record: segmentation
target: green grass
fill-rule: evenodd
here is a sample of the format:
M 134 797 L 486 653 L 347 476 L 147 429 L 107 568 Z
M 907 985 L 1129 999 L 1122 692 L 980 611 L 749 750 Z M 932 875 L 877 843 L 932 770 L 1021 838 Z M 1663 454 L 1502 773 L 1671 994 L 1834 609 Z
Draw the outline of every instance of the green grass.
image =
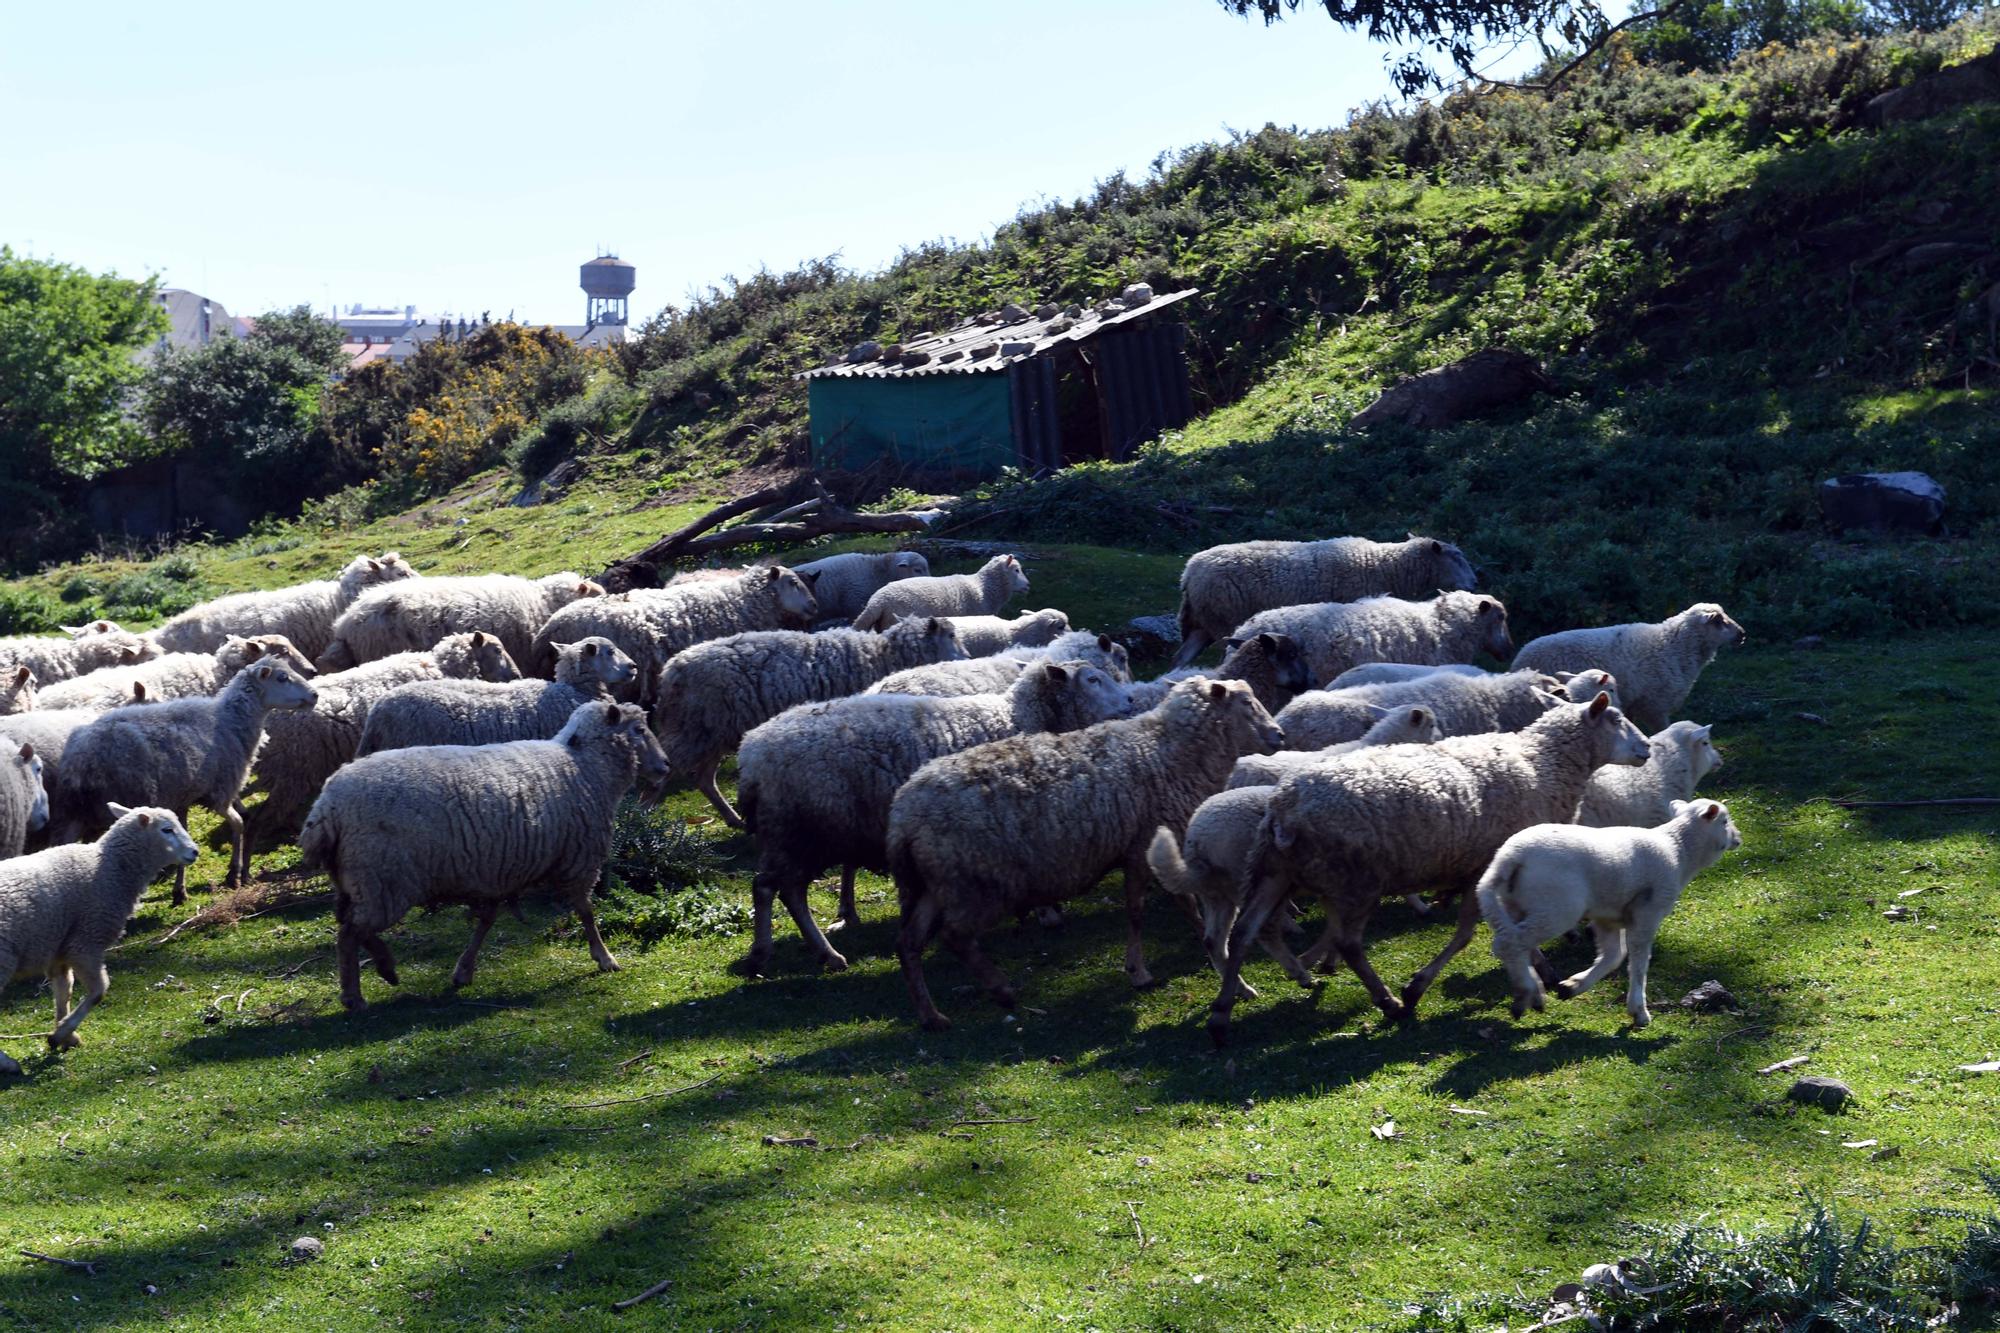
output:
M 1701 1218 L 1745 1226 L 1790 1218 L 1808 1195 L 1877 1217 L 1899 1236 L 1922 1237 L 1918 1207 L 1977 1203 L 1971 1169 L 2000 1167 L 2000 1081 L 1955 1071 L 2000 1049 L 1996 817 L 1984 810 L 1843 812 L 1819 798 L 1965 795 L 1989 774 L 2000 704 L 1989 670 L 2000 636 L 1968 634 L 1805 652 L 1763 648 L 1724 657 L 1703 680 L 1689 713 L 1713 721 L 1728 762 L 1709 791 L 1731 802 L 1747 844 L 1696 884 L 1663 933 L 1654 971 L 1655 1026 L 1626 1031 L 1616 984 L 1516 1026 L 1483 941 L 1446 974 L 1416 1028 L 1384 1030 L 1349 976 L 1306 998 L 1260 960 L 1229 1052 L 1211 1054 L 1200 1024 L 1213 988 L 1180 913 L 1156 900 L 1148 924 L 1159 987 L 1135 995 L 1119 975 L 1120 914 L 1105 897 L 1077 902 L 1064 929 L 1004 929 L 991 942 L 1030 1007 L 1008 1023 L 945 957 L 930 972 L 956 1030 L 940 1038 L 915 1030 L 889 949 L 894 917 L 882 880 L 866 880 L 850 973 L 817 977 L 788 929 L 770 980 L 732 974 L 746 938 L 614 943 L 626 970 L 597 975 L 571 925 L 543 909 L 495 928 L 478 981 L 455 999 L 444 985 L 467 928 L 457 913 L 413 917 L 394 933 L 404 985 L 364 981 L 374 1007 L 354 1019 L 337 1010 L 325 910 L 295 907 L 158 944 L 174 914 L 156 892 L 113 961 L 113 995 L 59 1061 L 10 1038 L 30 1075 L 0 1090 L 0 1170 L 10 1185 L 0 1243 L 104 1264 L 95 1278 L 17 1259 L 0 1262 L 0 1306 L 22 1327 L 613 1327 L 609 1302 L 671 1277 L 660 1318 L 685 1327 L 1359 1327 L 1420 1291 L 1546 1289 L 1634 1246 L 1633 1225 Z M 1029 567 L 1050 602 L 1075 606 L 1133 573 L 1127 558 L 1071 548 Z M 1790 1111 L 1757 1067 L 1799 1053 L 1858 1092 L 1849 1115 Z M 1370 950 L 1385 975 L 1406 975 L 1447 933 L 1385 905 Z M 45 1031 L 47 996 L 22 983 L 0 1001 L 0 1030 Z M 1736 993 L 1742 1013 L 1692 1017 L 1671 1001 L 1710 976 Z M 725 894 L 744 895 L 747 840 L 719 836 Z M 319 1262 L 288 1267 L 285 1246 L 307 1233 L 328 1243 Z M 1894 925 L 1880 913 L 1914 887 L 1915 921 Z M 1889 1160 L 1841 1144 L 1867 1137 L 1900 1150 Z M 764 1136 L 815 1136 L 818 1148 L 764 1146 Z M 699 799 L 681 793 L 669 812 L 700 819 Z M 1018 1116 L 1027 1122 L 958 1128 L 953 1120 Z M 585 1107 L 695 1085 L 667 1098 Z

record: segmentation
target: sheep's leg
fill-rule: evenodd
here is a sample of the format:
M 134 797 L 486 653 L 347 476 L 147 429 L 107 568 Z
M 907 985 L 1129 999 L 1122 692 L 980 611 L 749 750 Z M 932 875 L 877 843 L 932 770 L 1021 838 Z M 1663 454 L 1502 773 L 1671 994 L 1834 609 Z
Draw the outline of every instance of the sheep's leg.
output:
M 16 969 L 16 954 L 0 941 L 0 974 L 12 979 Z M 16 1075 L 22 1072 L 20 1064 L 4 1052 L 0 1050 L 0 1075 Z
M 753 877 L 753 943 L 745 962 L 746 970 L 753 975 L 762 975 L 770 963 L 774 947 L 772 923 L 772 905 L 777 893 L 768 876 L 760 873 Z
M 1211 1006 L 1208 1028 L 1213 1043 L 1218 1046 L 1226 1044 L 1233 1007 L 1241 987 L 1241 972 L 1254 942 L 1260 937 L 1264 926 L 1289 891 L 1283 880 L 1275 876 L 1263 876 L 1257 880 L 1231 930 L 1218 994 Z
M 391 950 L 386 941 L 378 934 L 366 934 L 361 937 L 361 944 L 370 957 L 378 974 L 388 985 L 399 985 L 399 977 Z
M 1413 892 L 1405 895 L 1405 901 L 1412 912 L 1420 918 L 1427 919 L 1433 914 L 1433 905 L 1426 900 L 1420 893 Z
M 595 915 L 589 903 L 589 886 L 572 894 L 573 907 L 583 927 L 591 955 L 602 973 L 621 970 L 619 964 L 606 946 L 599 931 Z
M 1367 959 L 1362 942 L 1362 933 L 1365 928 L 1365 919 L 1351 928 L 1344 925 L 1336 934 L 1334 944 L 1343 962 L 1354 971 L 1368 992 L 1372 1000 L 1388 1019 L 1399 1020 L 1404 1016 L 1404 1007 L 1389 990 Z
M 75 1035 L 77 1028 L 96 1004 L 103 999 L 108 989 L 108 974 L 101 956 L 73 959 L 74 969 L 82 974 L 84 986 L 84 997 L 56 1027 L 47 1039 L 51 1050 L 74 1048 L 81 1043 Z
M 1471 942 L 1480 920 L 1476 894 L 1466 890 L 1460 894 L 1459 916 L 1454 934 L 1437 956 L 1416 974 L 1404 988 L 1401 997 L 1405 1018 L 1413 1018 L 1418 1002 L 1445 966 Z
M 1204 941 L 1205 949 L 1211 966 L 1219 978 L 1227 972 L 1226 938 L 1219 942 L 1212 943 Z M 1239 978 L 1237 984 L 1244 997 L 1254 999 L 1259 998 L 1259 992 L 1248 982 Z
M 54 1005 L 54 1024 L 59 1027 L 70 1010 L 72 975 L 67 959 L 50 963 L 46 976 L 50 981 Z
M 1523 921 L 1511 929 L 1494 929 L 1491 948 L 1495 956 L 1500 959 L 1508 976 L 1512 995 L 1511 1012 L 1515 1019 L 1521 1019 L 1528 1009 L 1543 1010 L 1546 1003 L 1544 986 L 1532 960 L 1540 954 L 1523 941 L 1531 937 L 1535 927 L 1531 922 Z
M 248 855 L 244 817 L 236 801 L 225 804 L 222 813 L 230 829 L 231 847 L 231 856 L 224 889 L 232 891 L 241 886 L 248 878 Z
M 186 867 L 177 865 L 175 873 L 175 881 L 171 899 L 171 906 L 181 906 L 187 904 L 188 898 L 185 886 L 186 876 Z
M 1291 951 L 1281 929 L 1273 922 L 1267 921 L 1259 936 L 1259 944 L 1270 957 L 1279 964 L 1288 976 L 1304 989 L 1314 989 L 1322 984 L 1309 967 Z
M 1528 954 L 1529 962 L 1544 987 L 1554 987 L 1561 978 L 1560 972 L 1538 946 L 1530 949 Z
M 472 937 L 457 963 L 450 982 L 453 988 L 463 987 L 471 982 L 476 971 L 478 953 L 497 915 L 498 904 L 491 904 L 473 910 L 474 930 Z
M 696 787 L 710 802 L 729 826 L 739 829 L 745 827 L 743 819 L 720 790 L 718 783 L 720 759 L 705 763 L 697 772 Z
M 1301 962 L 1308 967 L 1321 972 L 1330 973 L 1338 971 L 1339 963 L 1332 961 L 1337 955 L 1338 922 L 1329 914 L 1319 938 L 1306 950 L 1298 956 Z
M 978 981 L 995 1003 L 1010 1011 L 1016 1007 L 1018 998 L 1007 977 L 983 951 L 977 935 L 948 928 L 942 934 L 943 943 L 969 967 Z
M 923 953 L 941 925 L 941 914 L 934 899 L 924 895 L 905 910 L 898 932 L 897 951 L 900 966 L 921 1024 L 927 1030 L 941 1032 L 950 1028 L 950 1021 L 935 1006 L 925 977 L 922 960 Z
M 1200 629 L 1194 629 L 1187 635 L 1172 661 L 1170 669 L 1176 670 L 1191 664 L 1214 641 L 1212 636 Z
M 1128 853 L 1123 873 L 1124 891 L 1128 933 L 1124 969 L 1133 987 L 1145 988 L 1154 984 L 1145 959 L 1142 932 L 1146 888 L 1150 879 L 1150 873 L 1144 859 L 1143 851 Z
M 782 899 L 804 939 L 819 957 L 824 967 L 830 971 L 841 971 L 847 967 L 847 961 L 830 943 L 814 918 L 804 886 L 793 886 L 782 895 Z
M 857 927 L 861 924 L 855 900 L 855 884 L 857 868 L 853 863 L 843 865 L 840 892 L 840 904 L 838 914 L 832 922 L 825 927 L 825 932 L 829 934 L 850 926 Z
M 360 985 L 360 955 L 361 933 L 350 924 L 342 923 L 337 930 L 336 943 L 337 972 L 342 1003 L 349 1012 L 356 1012 L 365 1007 Z
M 1626 943 L 1629 956 L 1627 1010 L 1636 1028 L 1645 1028 L 1651 1021 L 1646 996 L 1647 978 L 1658 922 L 1637 923 L 1626 931 Z
M 1597 945 L 1597 955 L 1591 967 L 1557 983 L 1555 989 L 1558 996 L 1565 1000 L 1574 998 L 1588 990 L 1612 972 L 1623 961 L 1626 944 L 1624 927 L 1613 922 L 1592 922 Z

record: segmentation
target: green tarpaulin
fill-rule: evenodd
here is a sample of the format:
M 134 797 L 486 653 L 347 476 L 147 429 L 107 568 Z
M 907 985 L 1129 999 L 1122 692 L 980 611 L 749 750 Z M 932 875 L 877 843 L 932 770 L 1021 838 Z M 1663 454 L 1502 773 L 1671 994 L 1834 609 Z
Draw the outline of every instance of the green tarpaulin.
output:
M 809 380 L 809 404 L 814 465 L 841 470 L 857 470 L 881 459 L 911 470 L 971 473 L 987 477 L 1017 462 L 1012 425 L 1008 376 L 996 373 L 887 378 L 829 377 Z

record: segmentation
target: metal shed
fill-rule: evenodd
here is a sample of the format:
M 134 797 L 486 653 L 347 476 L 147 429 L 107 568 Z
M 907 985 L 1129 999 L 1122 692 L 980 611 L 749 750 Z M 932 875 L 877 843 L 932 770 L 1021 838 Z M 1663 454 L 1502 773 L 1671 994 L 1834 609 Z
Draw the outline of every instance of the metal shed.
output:
M 799 375 L 808 382 L 812 457 L 817 467 L 850 471 L 884 463 L 901 473 L 959 477 L 989 476 L 1009 465 L 1033 473 L 1088 459 L 1124 460 L 1137 445 L 1189 420 L 1192 410 L 1185 355 L 1185 328 L 1162 313 L 1198 292 L 1193 288 L 1158 296 L 1138 284 L 1095 308 L 1043 306 L 1032 312 L 1015 305 L 964 321 L 950 330 L 885 347 L 867 342 L 830 365 Z

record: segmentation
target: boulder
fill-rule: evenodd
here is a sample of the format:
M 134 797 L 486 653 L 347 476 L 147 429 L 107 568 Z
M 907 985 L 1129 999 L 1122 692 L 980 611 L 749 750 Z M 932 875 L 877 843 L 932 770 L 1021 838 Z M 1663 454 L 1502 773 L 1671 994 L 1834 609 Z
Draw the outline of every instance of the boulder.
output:
M 1955 65 L 1878 95 L 1867 103 L 1862 112 L 1864 124 L 1879 126 L 1895 122 L 1925 119 L 1973 102 L 2000 100 L 2000 48 L 1978 58 Z
M 1852 1088 L 1838 1080 L 1822 1076 L 1803 1076 L 1793 1083 L 1786 1095 L 1789 1100 L 1808 1106 L 1817 1106 L 1828 1111 L 1840 1111 L 1853 1097 Z
M 1350 424 L 1353 429 L 1366 430 L 1385 423 L 1400 423 L 1420 429 L 1436 429 L 1474 418 L 1553 387 L 1537 360 L 1512 349 L 1485 349 L 1447 365 L 1405 379 L 1384 391 L 1376 401 L 1356 415 Z
M 1735 997 L 1718 981 L 1713 979 L 1704 982 L 1681 998 L 1679 1006 L 1701 1012 L 1711 1012 L 1736 1008 Z
M 1168 657 L 1178 650 L 1182 637 L 1176 616 L 1171 613 L 1134 617 L 1112 636 L 1123 642 L 1135 658 Z
M 1944 536 L 1945 490 L 1934 480 L 1922 472 L 1902 471 L 1894 472 L 1849 474 L 1827 479 L 1820 484 L 1819 497 L 1823 522 L 1828 530 L 1838 535 L 1857 530 L 1932 536 Z

